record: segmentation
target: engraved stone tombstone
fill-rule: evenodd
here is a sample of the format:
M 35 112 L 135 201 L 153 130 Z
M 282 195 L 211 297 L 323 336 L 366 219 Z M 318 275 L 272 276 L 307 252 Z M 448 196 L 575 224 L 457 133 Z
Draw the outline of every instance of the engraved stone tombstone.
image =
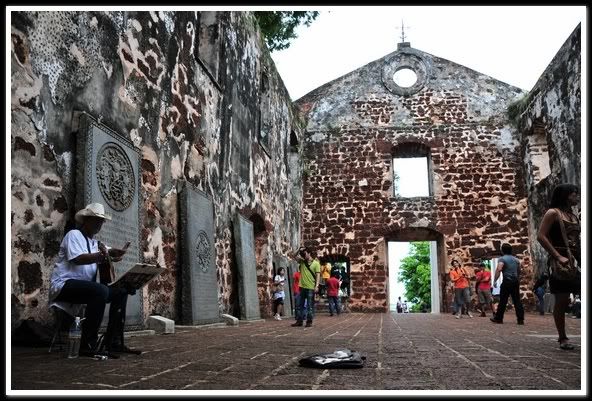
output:
M 257 289 L 257 282 L 254 235 L 253 224 L 242 216 L 237 214 L 233 217 L 233 228 L 236 246 L 235 253 L 237 263 L 238 279 L 238 289 L 240 312 L 240 320 L 249 320 L 260 319 L 259 299 Z
M 139 230 L 141 217 L 139 191 L 141 187 L 140 174 L 140 150 L 134 147 L 131 141 L 98 122 L 86 113 L 80 113 L 73 122 L 78 124 L 77 147 L 77 181 L 76 211 L 91 203 L 98 202 L 104 205 L 106 212 L 112 216 L 112 220 L 104 223 L 101 230 L 94 238 L 112 247 L 122 248 L 128 240 L 130 245 L 122 261 L 114 263 L 115 276 L 119 277 L 141 260 L 139 244 Z M 127 328 L 138 328 L 143 326 L 142 291 L 138 291 L 136 295 L 128 297 L 125 322 Z M 108 306 L 107 304 L 103 321 L 105 327 L 108 320 Z
M 218 287 L 215 260 L 214 233 L 214 211 L 213 204 L 206 194 L 186 182 L 180 197 L 181 222 L 182 264 L 182 322 L 189 325 L 206 324 L 220 321 L 218 302 Z
M 275 274 L 278 274 L 280 266 L 285 269 L 284 302 L 284 316 L 288 317 L 292 316 L 292 304 L 293 306 L 292 297 L 292 285 L 293 279 L 290 273 L 289 265 L 289 261 L 285 257 L 279 256 L 274 256 L 274 263 L 276 267 L 276 271 Z

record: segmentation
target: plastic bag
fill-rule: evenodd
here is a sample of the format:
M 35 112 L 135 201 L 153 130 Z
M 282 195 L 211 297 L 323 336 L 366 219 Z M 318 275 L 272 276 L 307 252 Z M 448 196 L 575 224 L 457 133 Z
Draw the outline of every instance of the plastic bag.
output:
M 299 360 L 300 366 L 306 367 L 327 369 L 325 368 L 339 368 L 343 369 L 362 368 L 364 365 L 366 358 L 365 356 L 361 356 L 358 352 L 347 349 L 340 349 L 330 353 L 313 355 L 305 357 Z

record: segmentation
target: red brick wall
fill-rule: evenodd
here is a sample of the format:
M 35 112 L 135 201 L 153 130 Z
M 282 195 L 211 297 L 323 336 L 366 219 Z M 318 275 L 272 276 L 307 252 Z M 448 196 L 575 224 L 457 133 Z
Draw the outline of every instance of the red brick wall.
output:
M 342 125 L 339 130 L 335 126 L 325 140 L 316 142 L 310 136 L 305 148 L 307 175 L 304 182 L 303 240 L 314 245 L 321 254 L 346 254 L 351 260 L 352 309 L 381 311 L 388 310 L 388 298 L 386 293 L 387 269 L 384 240 L 390 233 L 403 229 L 423 226 L 443 234 L 447 257 L 458 256 L 470 267 L 475 265 L 481 257 L 498 256 L 500 243 L 509 242 L 523 263 L 523 280 L 525 290 L 531 278 L 526 217 L 526 203 L 522 180 L 519 153 L 506 135 L 505 121 L 471 122 L 467 115 L 467 103 L 463 95 L 439 92 L 436 100 L 432 91 L 423 91 L 400 102 L 413 115 L 413 123 L 406 127 L 353 128 Z M 420 143 L 430 148 L 434 196 L 421 198 L 395 198 L 392 194 L 392 155 L 394 147 L 405 142 Z M 388 97 L 371 96 L 367 102 L 357 99 L 351 103 L 355 114 L 375 124 L 393 122 L 388 116 L 395 107 Z M 447 271 L 447 261 L 439 261 L 441 273 Z

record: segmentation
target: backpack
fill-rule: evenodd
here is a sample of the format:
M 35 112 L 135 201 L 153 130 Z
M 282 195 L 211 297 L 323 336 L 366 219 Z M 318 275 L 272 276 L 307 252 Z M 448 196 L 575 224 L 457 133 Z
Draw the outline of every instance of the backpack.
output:
M 347 349 L 341 349 L 333 352 L 334 353 L 318 354 L 305 357 L 299 360 L 299 365 L 304 367 L 317 368 L 337 368 L 344 369 L 363 368 L 366 358 L 365 356 L 361 356 L 358 352 Z

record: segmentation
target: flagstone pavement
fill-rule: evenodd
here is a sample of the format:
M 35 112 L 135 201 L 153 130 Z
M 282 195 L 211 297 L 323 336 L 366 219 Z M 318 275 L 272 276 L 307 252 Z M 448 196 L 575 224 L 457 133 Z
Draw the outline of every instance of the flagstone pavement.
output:
M 319 313 L 312 327 L 291 327 L 292 317 L 277 321 L 272 318 L 249 322 L 240 321 L 238 326 L 213 325 L 205 326 L 176 326 L 175 333 L 127 337 L 126 345 L 145 351 L 140 355 L 123 354 L 120 358 L 101 361 L 86 357 L 67 359 L 63 351 L 49 353 L 47 348 L 11 347 L 10 352 L 10 370 L 7 374 L 7 390 L 48 390 L 321 390 L 339 390 L 354 394 L 353 390 L 449 390 L 585 390 L 582 380 L 581 320 L 566 316 L 567 333 L 576 348 L 571 351 L 559 350 L 552 316 L 527 313 L 525 325 L 518 325 L 510 310 L 503 324 L 494 324 L 486 317 L 456 319 L 450 314 L 344 313 L 333 317 Z M 298 366 L 299 359 L 311 354 L 331 352 L 343 348 L 357 351 L 367 358 L 362 369 L 313 369 Z

